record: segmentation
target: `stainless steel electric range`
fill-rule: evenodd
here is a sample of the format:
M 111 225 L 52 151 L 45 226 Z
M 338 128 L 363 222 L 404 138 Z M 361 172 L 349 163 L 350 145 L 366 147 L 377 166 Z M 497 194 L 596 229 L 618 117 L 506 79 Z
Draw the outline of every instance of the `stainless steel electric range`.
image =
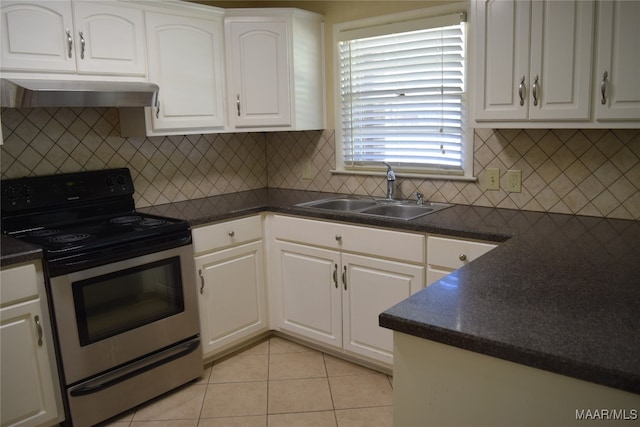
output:
M 133 180 L 128 169 L 104 170 L 6 180 L 2 181 L 2 233 L 43 248 L 48 297 L 52 314 L 68 424 L 87 426 L 96 424 L 200 376 L 202 368 L 195 275 L 189 225 L 186 221 L 138 213 L 135 209 Z

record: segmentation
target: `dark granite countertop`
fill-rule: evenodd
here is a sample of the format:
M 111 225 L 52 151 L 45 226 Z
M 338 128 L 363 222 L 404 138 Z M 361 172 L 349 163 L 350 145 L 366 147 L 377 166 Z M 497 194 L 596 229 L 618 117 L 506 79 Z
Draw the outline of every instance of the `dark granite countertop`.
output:
M 0 265 L 3 267 L 28 261 L 39 260 L 42 258 L 42 250 L 39 248 L 8 236 L 2 234 L 0 244 Z
M 502 242 L 497 248 L 381 314 L 380 325 L 401 332 L 542 369 L 640 394 L 640 226 L 640 222 L 458 205 L 411 221 L 406 221 L 328 212 L 293 206 L 299 203 L 336 196 L 335 194 L 294 190 L 261 189 L 138 209 L 145 212 L 189 220 L 193 227 L 267 211 L 390 228 Z M 5 266 L 5 241 L 3 237 L 2 261 Z

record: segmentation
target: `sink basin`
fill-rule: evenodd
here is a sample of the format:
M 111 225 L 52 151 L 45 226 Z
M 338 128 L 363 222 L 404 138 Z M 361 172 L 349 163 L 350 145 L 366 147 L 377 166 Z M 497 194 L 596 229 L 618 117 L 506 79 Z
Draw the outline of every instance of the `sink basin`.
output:
M 387 205 L 380 205 L 362 210 L 361 213 L 365 214 L 396 218 L 408 220 L 416 218 L 434 211 L 434 208 L 430 207 L 417 205 L 395 204 L 389 204 Z
M 316 208 L 320 209 L 324 209 L 342 211 L 346 211 L 357 210 L 367 208 L 373 206 L 377 206 L 376 202 L 372 200 L 354 199 L 334 199 L 330 200 L 325 200 L 308 204 L 307 206 Z
M 299 204 L 295 206 L 338 212 L 345 212 L 362 215 L 370 215 L 396 219 L 409 220 L 441 210 L 451 206 L 450 204 L 426 202 L 422 205 L 417 205 L 415 201 L 401 200 L 373 199 L 369 198 L 350 198 L 335 198 L 318 200 Z

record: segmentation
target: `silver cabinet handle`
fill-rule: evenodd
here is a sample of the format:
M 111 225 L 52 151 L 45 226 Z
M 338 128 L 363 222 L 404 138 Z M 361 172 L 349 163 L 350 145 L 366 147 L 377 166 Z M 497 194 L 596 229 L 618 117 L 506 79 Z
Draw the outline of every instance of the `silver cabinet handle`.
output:
M 38 334 L 38 346 L 40 346 L 40 348 L 43 344 L 43 331 L 40 320 L 38 315 L 36 315 L 34 320 L 35 320 L 37 330 Z
M 158 99 L 157 104 L 157 105 L 156 109 L 157 107 L 156 113 L 155 115 L 157 119 L 159 118 L 160 110 L 160 102 Z
M 608 73 L 607 71 L 604 71 L 602 78 L 601 87 L 601 94 L 602 98 L 601 100 L 601 104 L 604 105 L 606 104 L 606 87 L 607 83 Z
M 525 90 L 526 90 L 525 83 L 525 75 L 521 76 L 521 80 L 519 85 L 518 90 L 520 101 L 520 106 L 523 106 L 524 104 Z
M 67 38 L 68 52 L 68 57 L 70 58 L 72 57 L 73 41 L 70 30 L 68 29 L 66 29 Z
M 200 293 L 203 294 L 204 290 L 205 283 L 204 276 L 202 270 L 203 269 L 199 269 L 199 274 L 201 281 Z
M 231 231 L 230 231 L 227 233 L 229 237 L 233 237 L 235 236 L 235 232 L 233 230 Z
M 84 36 L 82 31 L 79 31 L 80 40 L 81 46 L 81 55 L 80 53 L 81 59 L 84 59 L 85 55 L 85 47 L 86 45 Z
M 466 261 L 467 259 L 467 258 L 466 254 L 460 254 L 459 256 L 459 260 L 462 261 Z
M 539 76 L 535 74 L 534 81 L 532 88 L 533 99 L 534 99 L 533 105 L 536 106 L 538 105 L 538 91 L 539 83 L 538 85 Z
M 336 235 L 335 238 L 336 241 L 340 242 L 342 240 L 342 236 L 340 235 Z
M 347 289 L 347 268 L 345 265 L 342 274 L 342 279 L 343 285 L 345 292 Z
M 237 94 L 236 98 L 237 116 L 240 117 L 241 115 L 240 94 Z
M 338 266 L 336 263 L 334 266 L 333 279 L 336 290 L 338 287 L 338 280 L 337 276 Z

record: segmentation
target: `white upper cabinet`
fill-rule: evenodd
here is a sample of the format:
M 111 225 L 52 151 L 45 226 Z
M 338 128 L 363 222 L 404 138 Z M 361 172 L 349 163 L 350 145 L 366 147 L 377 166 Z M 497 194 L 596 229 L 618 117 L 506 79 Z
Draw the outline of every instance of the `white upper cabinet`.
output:
M 253 131 L 264 130 L 296 130 L 321 129 L 325 127 L 323 22 L 321 15 L 294 9 L 232 9 L 226 11 L 225 30 L 227 73 L 227 106 L 230 130 L 249 129 Z
M 591 68 L 593 52 L 594 6 L 593 1 L 549 1 L 484 0 L 476 2 L 475 33 L 476 62 L 475 117 L 477 121 L 585 121 L 590 119 L 591 91 Z
M 596 119 L 603 122 L 615 120 L 640 120 L 640 53 L 640 2 L 634 1 L 608 0 L 599 3 L 597 47 L 597 57 L 594 80 L 595 85 L 594 90 L 596 102 Z
M 588 120 L 590 116 L 591 88 L 591 68 L 593 52 L 594 6 L 593 1 L 577 0 L 568 0 L 558 1 L 532 1 L 531 18 L 531 60 L 529 78 L 530 93 L 527 98 L 529 103 L 529 118 L 533 120 Z
M 233 89 L 231 93 L 235 98 L 235 105 L 231 101 L 230 110 L 234 115 L 232 121 L 236 127 L 281 126 L 291 126 L 289 71 L 290 67 L 290 57 L 288 45 L 290 39 L 288 22 L 283 18 L 264 18 L 257 22 L 246 22 L 229 18 L 226 23 L 229 52 L 229 86 Z
M 147 108 L 147 135 L 168 134 L 202 133 L 222 130 L 225 124 L 224 113 L 224 71 L 223 16 L 212 8 L 211 12 L 195 11 L 190 15 L 180 15 L 176 12 L 166 13 L 146 12 L 146 23 L 148 58 L 148 73 L 149 81 L 159 85 L 159 108 Z M 198 17 L 191 16 L 197 13 Z
M 1 63 L 2 70 L 57 72 L 75 72 L 76 68 L 75 57 L 75 52 L 73 48 L 73 22 L 71 5 L 70 1 L 28 3 L 17 1 L 3 1 L 1 5 L 2 44 Z
M 477 34 L 475 47 L 477 59 L 475 105 L 475 115 L 477 120 L 499 119 L 504 120 L 525 120 L 528 116 L 528 102 L 525 102 L 525 87 L 529 73 L 530 3 L 519 1 L 488 1 L 477 3 L 476 18 L 475 22 Z
M 81 1 L 73 1 L 74 10 L 76 63 L 79 73 L 94 74 L 136 75 L 145 76 L 144 19 L 142 10 L 126 7 L 113 1 L 104 3 Z
M 83 75 L 143 76 L 146 74 L 144 40 L 144 22 L 142 10 L 117 2 L 59 1 L 2 1 L 2 70 L 6 72 L 71 73 Z

